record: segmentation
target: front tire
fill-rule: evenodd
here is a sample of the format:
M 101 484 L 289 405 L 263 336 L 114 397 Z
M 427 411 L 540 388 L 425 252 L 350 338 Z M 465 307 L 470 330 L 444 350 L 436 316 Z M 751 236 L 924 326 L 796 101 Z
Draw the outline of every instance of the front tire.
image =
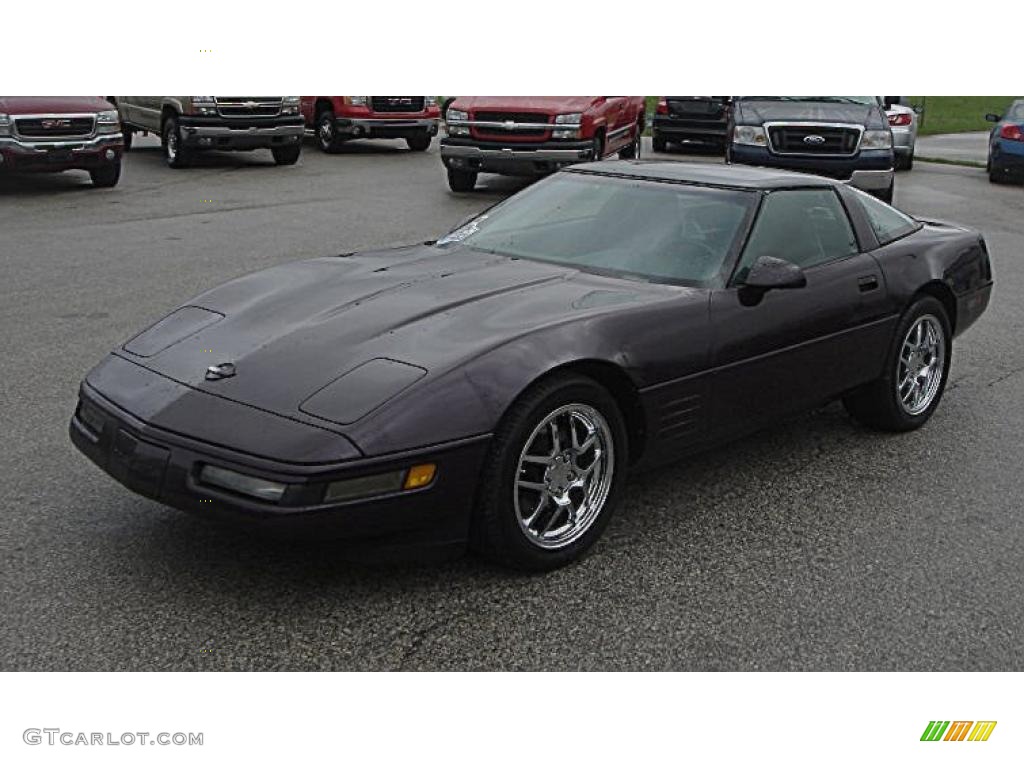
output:
M 448 169 L 448 182 L 451 190 L 455 192 L 473 192 L 478 178 L 478 173 L 474 171 L 468 171 L 453 169 Z
M 406 137 L 406 143 L 411 151 L 422 152 L 427 150 L 430 146 L 432 138 L 430 134 L 425 132 Z
M 891 205 L 894 199 L 895 180 L 893 179 L 887 189 L 875 191 L 873 194 L 879 199 L 884 202 Z
M 122 127 L 123 147 L 123 152 L 128 152 L 132 148 L 134 131 L 128 127 L 123 125 Z
M 337 153 L 341 148 L 343 142 L 336 129 L 335 122 L 336 118 L 334 112 L 330 110 L 323 110 L 318 115 L 315 123 L 316 139 L 318 147 L 324 152 L 330 154 Z
M 521 570 L 546 571 L 563 566 L 581 557 L 594 544 L 608 524 L 623 487 L 628 459 L 625 423 L 616 403 L 607 391 L 591 379 L 576 375 L 562 375 L 540 382 L 523 393 L 501 421 L 484 467 L 472 533 L 473 548 L 490 559 Z
M 301 152 L 301 145 L 297 144 L 292 146 L 273 147 L 271 150 L 274 160 L 277 165 L 294 165 L 299 159 Z
M 93 186 L 99 188 L 111 188 L 117 185 L 121 172 L 121 159 L 116 159 L 115 161 L 102 165 L 95 169 L 89 171 L 90 176 Z
M 944 305 L 933 296 L 922 296 L 909 307 L 898 324 L 886 361 L 885 373 L 879 379 L 846 396 L 843 401 L 847 410 L 856 420 L 869 427 L 883 431 L 902 432 L 917 429 L 927 422 L 938 406 L 947 382 L 952 354 L 952 330 Z
M 165 163 L 171 168 L 178 169 L 188 167 L 192 161 L 192 153 L 190 149 L 185 147 L 181 138 L 177 118 L 173 116 L 167 118 L 163 126 L 162 139 Z

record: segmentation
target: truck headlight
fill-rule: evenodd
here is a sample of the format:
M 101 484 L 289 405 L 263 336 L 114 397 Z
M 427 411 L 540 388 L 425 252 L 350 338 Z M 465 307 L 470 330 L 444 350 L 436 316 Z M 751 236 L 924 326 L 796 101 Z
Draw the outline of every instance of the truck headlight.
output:
M 468 112 L 461 110 L 449 108 L 446 115 L 445 120 L 446 129 L 449 136 L 467 136 L 471 133 L 469 127 L 465 125 L 452 125 L 453 122 L 457 123 L 470 120 Z
M 737 125 L 734 129 L 733 136 L 733 143 L 741 145 L 762 146 L 766 146 L 767 142 L 764 128 L 761 126 Z
M 120 126 L 117 110 L 108 110 L 97 113 L 96 120 L 97 132 L 103 134 L 108 134 L 120 132 Z
M 571 113 L 558 115 L 554 119 L 554 124 L 566 127 L 553 129 L 552 138 L 557 140 L 576 139 L 580 138 L 580 126 L 582 118 L 582 113 Z
M 555 123 L 560 125 L 564 124 L 578 127 L 581 122 L 582 117 L 582 113 L 572 113 L 568 114 L 560 114 L 555 117 Z
M 12 123 L 10 116 L 6 114 L 0 114 L 0 136 L 10 136 Z
M 300 103 L 300 96 L 285 96 L 283 99 L 283 103 L 281 113 L 284 115 L 296 115 L 299 113 Z
M 193 109 L 193 113 L 202 116 L 215 116 L 217 113 L 215 96 L 192 96 L 191 101 Z
M 891 149 L 893 145 L 891 131 L 887 130 L 869 130 L 864 132 L 861 140 L 860 149 Z

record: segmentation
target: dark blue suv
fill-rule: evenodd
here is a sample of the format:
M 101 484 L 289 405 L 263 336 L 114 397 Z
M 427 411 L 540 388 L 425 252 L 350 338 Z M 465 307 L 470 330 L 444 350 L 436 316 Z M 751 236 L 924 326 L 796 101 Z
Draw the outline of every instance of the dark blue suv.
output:
M 727 162 L 803 171 L 845 181 L 887 202 L 892 203 L 894 187 L 894 154 L 892 136 L 880 96 L 744 96 L 734 97 L 726 150 Z

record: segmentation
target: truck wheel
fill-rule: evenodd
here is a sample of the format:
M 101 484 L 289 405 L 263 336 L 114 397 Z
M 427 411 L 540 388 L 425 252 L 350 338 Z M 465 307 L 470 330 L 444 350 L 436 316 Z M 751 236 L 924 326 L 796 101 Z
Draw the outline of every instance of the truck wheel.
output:
M 273 147 L 271 151 L 276 165 L 294 165 L 299 159 L 301 152 L 301 145 L 298 144 L 290 146 Z
M 604 155 L 604 149 L 605 147 L 603 137 L 600 135 L 596 135 L 593 140 L 592 157 L 592 161 L 598 161 L 603 159 Z
M 430 146 L 432 137 L 427 132 L 421 132 L 405 138 L 410 150 L 419 152 L 426 151 Z
M 448 169 L 448 181 L 451 190 L 455 192 L 470 192 L 474 190 L 477 181 L 478 173 L 474 171 L 467 171 L 452 169 Z
M 165 121 L 162 133 L 162 141 L 165 161 L 168 166 L 175 169 L 188 167 L 192 160 L 192 152 L 182 144 L 177 117 L 171 116 Z
M 133 141 L 133 132 L 128 126 L 122 126 L 123 144 L 124 152 L 128 152 L 131 149 Z
M 621 159 L 640 159 L 642 139 L 642 133 L 637 125 L 637 135 L 634 142 L 625 148 L 619 151 L 618 156 Z
M 654 135 L 652 142 L 654 151 L 663 153 L 667 151 L 667 142 L 665 138 L 661 136 Z
M 335 153 L 339 151 L 343 142 L 339 137 L 335 127 L 335 114 L 330 110 L 324 110 L 318 116 L 316 122 L 316 137 L 319 148 L 326 153 Z
M 121 160 L 119 159 L 112 162 L 102 165 L 97 168 L 90 171 L 90 176 L 93 186 L 99 188 L 110 188 L 116 186 L 119 180 L 121 169 Z

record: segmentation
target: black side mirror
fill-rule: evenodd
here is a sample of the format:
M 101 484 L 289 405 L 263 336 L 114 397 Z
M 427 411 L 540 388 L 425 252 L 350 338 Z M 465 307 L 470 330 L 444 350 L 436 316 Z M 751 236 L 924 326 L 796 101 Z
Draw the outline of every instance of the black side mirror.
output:
M 760 256 L 750 268 L 743 282 L 744 287 L 762 292 L 775 289 L 789 289 L 805 287 L 807 282 L 804 272 L 799 266 L 786 260 L 768 256 Z
M 989 122 L 998 123 L 1002 119 L 1000 115 L 993 113 L 989 113 L 985 115 L 985 120 Z

